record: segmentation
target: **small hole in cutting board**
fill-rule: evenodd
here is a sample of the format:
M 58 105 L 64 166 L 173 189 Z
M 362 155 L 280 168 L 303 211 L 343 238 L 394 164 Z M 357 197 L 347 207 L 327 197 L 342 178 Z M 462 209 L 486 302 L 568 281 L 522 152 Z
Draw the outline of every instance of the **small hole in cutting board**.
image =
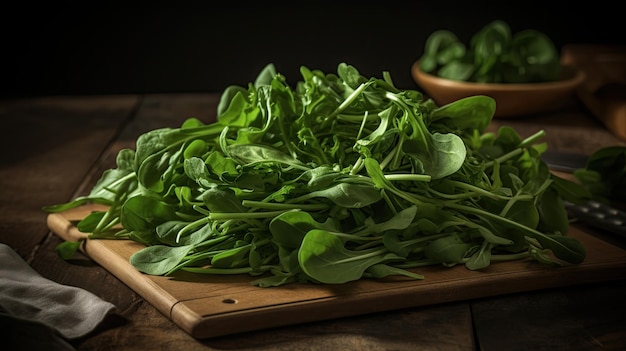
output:
M 229 298 L 227 298 L 222 301 L 222 302 L 228 304 L 236 304 L 237 302 L 237 300 Z

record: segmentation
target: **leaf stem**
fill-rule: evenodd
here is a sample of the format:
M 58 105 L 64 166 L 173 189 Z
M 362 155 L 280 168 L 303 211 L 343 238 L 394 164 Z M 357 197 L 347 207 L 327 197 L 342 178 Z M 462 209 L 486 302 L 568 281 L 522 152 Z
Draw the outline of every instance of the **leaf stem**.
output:
M 262 209 L 283 210 L 298 209 L 310 211 L 324 210 L 329 208 L 329 205 L 324 203 L 312 204 L 301 204 L 293 203 L 295 204 L 267 202 L 251 200 L 243 200 L 242 203 L 243 206 L 248 207 Z
M 213 220 L 220 221 L 218 220 L 239 219 L 244 220 L 249 219 L 256 218 L 254 219 L 263 218 L 275 217 L 285 212 L 289 211 L 289 209 L 284 210 L 273 211 L 261 212 L 246 212 L 242 213 L 238 212 L 232 213 L 219 213 L 213 212 L 208 216 L 208 220 Z

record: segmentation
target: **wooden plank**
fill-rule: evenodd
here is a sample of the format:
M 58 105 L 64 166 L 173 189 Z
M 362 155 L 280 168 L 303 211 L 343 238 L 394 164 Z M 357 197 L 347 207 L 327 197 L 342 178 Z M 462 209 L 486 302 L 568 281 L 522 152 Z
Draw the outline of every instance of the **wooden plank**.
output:
M 626 350 L 626 340 L 623 335 L 626 330 L 626 305 L 623 300 L 626 289 L 626 280 L 609 282 L 600 282 L 567 289 L 551 289 L 538 292 L 531 292 L 501 296 L 489 299 L 480 299 L 470 303 L 480 351 L 512 350 Z
M 292 284 L 274 288 L 259 288 L 249 284 L 254 278 L 246 275 L 230 276 L 206 276 L 180 272 L 169 277 L 144 275 L 129 264 L 129 257 L 144 246 L 128 240 L 87 240 L 84 245 L 84 252 L 130 287 L 193 337 L 206 338 L 254 330 L 412 307 L 432 305 L 520 292 L 614 280 L 626 278 L 626 251 L 584 232 L 573 226 L 568 234 L 579 239 L 588 252 L 584 263 L 553 268 L 528 260 L 495 263 L 482 271 L 470 271 L 461 265 L 452 268 L 440 267 L 426 267 L 415 271 L 425 276 L 425 280 L 412 280 L 396 277 L 380 280 L 364 280 L 338 285 Z M 91 204 L 62 213 L 48 215 L 48 227 L 66 240 L 77 240 L 83 235 L 71 224 L 95 209 Z
M 39 155 L 47 162 L 40 162 L 38 158 L 19 168 L 24 170 L 16 175 L 21 178 L 20 192 L 15 191 L 15 204 L 8 205 L 2 216 L 3 224 L 9 226 L 16 220 L 15 230 L 0 234 L 4 242 L 13 243 L 29 260 L 32 266 L 45 277 L 61 283 L 84 288 L 114 303 L 126 318 L 133 318 L 140 297 L 117 278 L 91 261 L 89 257 L 77 257 L 67 262 L 58 257 L 53 248 L 61 242 L 56 235 L 48 237 L 50 232 L 46 224 L 46 213 L 41 210 L 42 206 L 60 203 L 89 192 L 105 170 L 115 166 L 115 159 L 119 150 L 123 148 L 134 148 L 138 135 L 155 128 L 176 127 L 187 118 L 194 116 L 208 123 L 214 118 L 218 98 L 216 94 L 198 94 L 172 94 L 72 97 L 41 97 L 8 102 L 5 106 L 0 106 L 0 111 L 14 119 L 7 119 L 7 124 L 20 131 L 28 131 L 24 138 L 28 142 L 24 150 L 40 148 Z M 34 127 L 31 131 L 17 126 L 21 124 Z M 18 240 L 29 241 L 22 246 Z M 31 231 L 30 224 L 37 227 Z M 31 197 L 36 203 L 28 202 Z M 9 188 L 1 187 L 0 192 Z
M 46 97 L 5 100 L 0 103 L 0 119 L 2 123 L 3 136 L 0 140 L 1 155 L 0 160 L 0 209 L 2 213 L 2 228 L 0 240 L 10 246 L 21 256 L 30 262 L 36 253 L 36 249 L 49 233 L 45 223 L 46 213 L 41 210 L 42 206 L 67 201 L 73 197 L 74 192 L 100 154 L 115 137 L 124 121 L 130 117 L 138 101 L 137 96 L 121 96 Z M 37 268 L 47 269 L 46 265 Z

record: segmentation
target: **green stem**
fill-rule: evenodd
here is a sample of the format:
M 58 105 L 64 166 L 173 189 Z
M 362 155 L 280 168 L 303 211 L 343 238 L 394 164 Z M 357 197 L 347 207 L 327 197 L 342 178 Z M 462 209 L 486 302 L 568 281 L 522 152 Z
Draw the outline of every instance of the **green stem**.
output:
M 335 264 L 341 264 L 349 262 L 358 261 L 368 258 L 377 256 L 388 252 L 388 250 L 384 248 L 380 249 L 376 249 L 370 252 L 362 254 L 360 254 L 356 257 L 351 257 L 340 260 L 335 261 Z
M 500 195 L 490 192 L 484 189 L 471 184 L 464 183 L 459 181 L 451 180 L 446 180 L 446 182 L 451 184 L 455 186 L 469 191 L 475 193 L 473 194 L 485 196 L 495 200 L 508 200 L 512 199 L 512 197 Z M 533 199 L 533 195 L 516 195 L 514 198 L 518 200 L 529 200 Z M 440 194 L 444 196 L 444 194 Z
M 239 213 L 241 212 L 233 213 L 219 213 L 213 212 L 208 216 L 208 220 L 218 220 L 239 219 L 243 220 L 248 219 L 253 219 L 275 217 L 289 210 L 277 210 L 279 211 L 255 212 L 251 212 Z
M 544 130 L 541 130 L 523 140 L 518 146 L 520 148 L 525 148 L 530 146 L 536 143 L 538 139 L 543 138 L 546 134 Z
M 266 272 L 278 267 L 274 265 L 263 265 L 263 266 L 252 268 L 253 267 L 232 268 L 228 268 L 222 269 L 218 268 L 206 267 L 202 268 L 198 267 L 182 267 L 181 270 L 190 272 L 194 273 L 211 274 L 226 275 L 237 274 L 241 274 L 255 272 Z
M 358 96 L 360 94 L 370 85 L 371 85 L 371 82 L 365 82 L 367 83 L 363 83 L 348 96 L 340 105 L 330 116 L 334 117 L 335 116 L 340 113 L 352 103 Z
M 523 148 L 517 148 L 497 158 L 496 159 L 485 163 L 485 169 L 489 168 L 493 166 L 495 162 L 502 163 L 522 153 L 523 152 Z
M 387 180 L 394 181 L 409 181 L 428 182 L 432 179 L 430 175 L 416 174 L 388 174 L 384 175 Z
M 493 213 L 472 207 L 451 202 L 445 202 L 444 206 L 450 208 L 471 213 L 482 216 L 488 217 L 508 224 L 532 235 L 536 237 L 546 237 L 543 233 L 526 226 L 517 222 Z
M 278 203 L 268 202 L 249 200 L 243 200 L 242 203 L 243 206 L 248 207 L 261 209 L 284 210 L 299 209 L 303 210 L 310 211 L 324 210 L 329 208 L 328 204 L 321 203 L 317 204 L 298 204 Z

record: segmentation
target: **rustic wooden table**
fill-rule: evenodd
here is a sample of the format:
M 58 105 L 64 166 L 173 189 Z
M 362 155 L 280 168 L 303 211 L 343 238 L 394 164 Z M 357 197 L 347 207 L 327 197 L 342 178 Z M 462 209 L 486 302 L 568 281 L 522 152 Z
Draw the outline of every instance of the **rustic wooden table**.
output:
M 116 305 L 118 312 L 105 321 L 101 327 L 83 339 L 70 341 L 77 350 L 276 350 L 544 350 L 622 350 L 626 348 L 626 280 L 617 280 L 489 297 L 296 325 L 200 340 L 195 339 L 183 331 L 126 285 L 87 257 L 66 261 L 58 258 L 53 249 L 62 240 L 48 229 L 42 206 L 64 202 L 88 191 L 104 169 L 112 167 L 117 150 L 133 146 L 137 136 L 154 128 L 177 127 L 188 117 L 197 117 L 208 122 L 214 119 L 219 95 L 195 94 L 170 94 L 107 96 L 59 96 L 0 100 L 0 119 L 2 126 L 0 169 L 0 241 L 10 246 L 43 276 L 57 282 L 85 289 Z M 522 135 L 529 135 L 543 128 L 550 149 L 587 155 L 602 146 L 626 144 L 607 130 L 575 99 L 557 110 L 544 114 L 522 118 L 493 120 L 492 130 L 501 125 L 511 125 Z M 26 330 L 13 330 L 4 338 L 27 341 L 39 337 Z M 598 232 L 598 236 L 626 250 L 626 242 Z

